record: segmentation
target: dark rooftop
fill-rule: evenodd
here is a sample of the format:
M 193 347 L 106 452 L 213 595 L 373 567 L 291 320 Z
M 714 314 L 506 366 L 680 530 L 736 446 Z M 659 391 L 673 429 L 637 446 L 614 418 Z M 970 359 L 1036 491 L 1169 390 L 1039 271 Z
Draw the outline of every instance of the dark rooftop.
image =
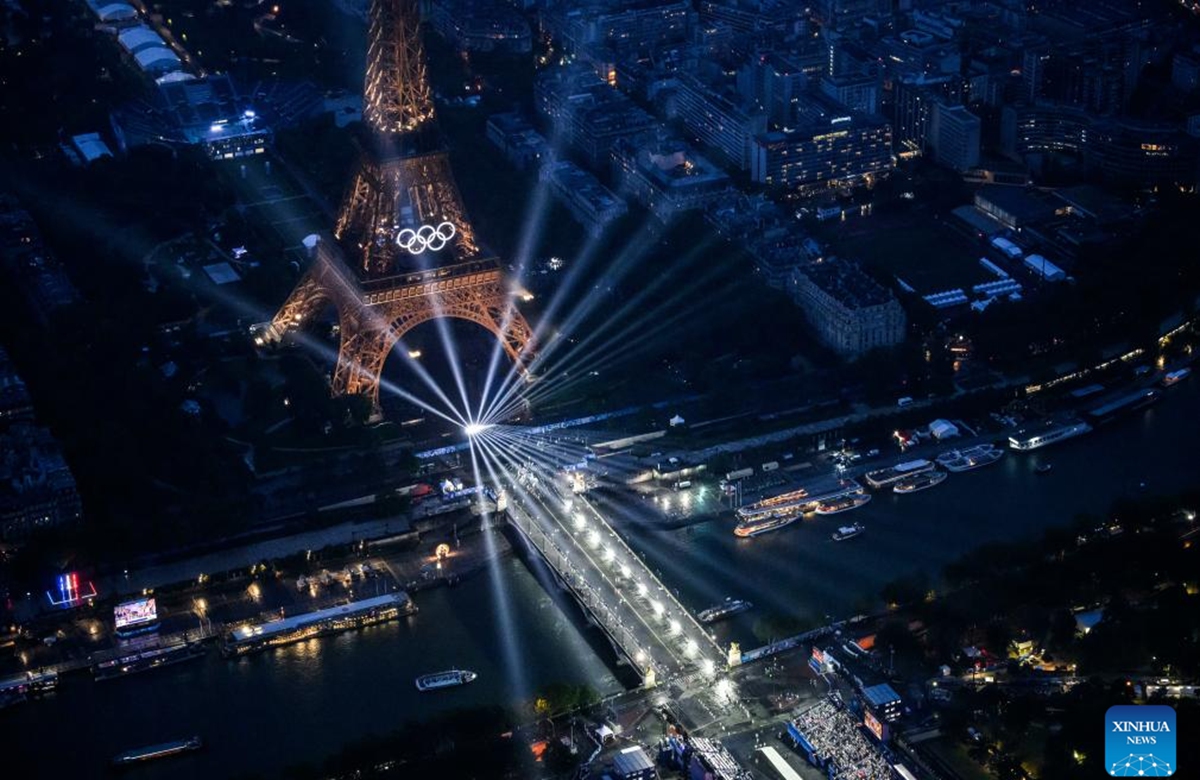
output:
M 856 263 L 837 259 L 830 259 L 825 261 L 808 265 L 802 269 L 802 273 L 815 285 L 839 300 L 846 306 L 852 309 L 883 305 L 894 299 L 891 292 L 861 270 Z
M 879 707 L 898 702 L 901 700 L 900 695 L 894 690 L 890 684 L 884 683 L 864 688 L 863 695 L 869 704 L 874 707 Z
M 1018 187 L 1001 185 L 985 185 L 976 194 L 976 202 L 987 202 L 1011 215 L 1020 223 L 1029 223 L 1048 218 L 1054 214 L 1054 207 L 1041 195 Z
M 639 746 L 633 746 L 623 750 L 615 756 L 613 761 L 614 767 L 618 774 L 624 776 L 639 773 L 654 768 L 654 764 L 646 753 L 644 749 Z

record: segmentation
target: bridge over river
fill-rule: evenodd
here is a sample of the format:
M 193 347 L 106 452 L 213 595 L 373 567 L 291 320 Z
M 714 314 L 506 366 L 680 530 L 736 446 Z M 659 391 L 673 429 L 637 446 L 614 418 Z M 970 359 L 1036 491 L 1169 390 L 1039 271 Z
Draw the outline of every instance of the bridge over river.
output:
M 519 472 L 517 494 L 508 504 L 509 521 L 541 556 L 595 624 L 603 631 L 619 655 L 631 664 L 648 686 L 697 674 L 712 676 L 726 665 L 726 656 L 710 635 L 623 540 L 589 501 L 559 484 L 561 477 L 549 471 L 526 467 Z

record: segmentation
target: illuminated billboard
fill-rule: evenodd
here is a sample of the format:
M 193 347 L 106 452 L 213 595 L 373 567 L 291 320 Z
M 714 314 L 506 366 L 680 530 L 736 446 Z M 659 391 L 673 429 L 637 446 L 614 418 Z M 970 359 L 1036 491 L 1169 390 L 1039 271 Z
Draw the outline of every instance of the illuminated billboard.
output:
M 823 674 L 826 670 L 826 654 L 819 648 L 815 646 L 811 650 L 811 655 L 808 661 L 809 667 L 818 675 Z
M 877 719 L 870 710 L 866 710 L 864 716 L 864 724 L 869 731 L 879 740 L 883 742 L 887 741 L 887 735 L 886 726 Z
M 93 583 L 85 581 L 81 583 L 77 571 L 58 575 L 55 591 L 46 591 L 47 598 L 52 606 L 60 608 L 71 608 L 96 597 L 98 593 Z
M 118 631 L 146 627 L 156 623 L 158 618 L 155 599 L 151 597 L 120 603 L 114 609 L 115 626 Z

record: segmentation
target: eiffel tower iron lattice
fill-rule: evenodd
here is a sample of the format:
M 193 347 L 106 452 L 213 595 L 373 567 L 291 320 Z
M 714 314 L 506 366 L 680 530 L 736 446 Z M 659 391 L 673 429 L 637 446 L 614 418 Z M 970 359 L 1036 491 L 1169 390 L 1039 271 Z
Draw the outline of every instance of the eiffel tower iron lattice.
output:
M 328 241 L 317 241 L 309 268 L 269 325 L 258 332 L 261 341 L 276 341 L 332 304 L 337 310 L 341 342 L 332 384 L 334 395 L 357 394 L 368 396 L 378 414 L 380 376 L 385 360 L 399 339 L 412 327 L 435 318 L 452 317 L 472 321 L 491 331 L 520 370 L 524 373 L 534 333 L 514 305 L 498 261 L 479 246 L 463 206 L 446 151 L 437 143 L 433 102 L 426 72 L 416 0 L 371 0 L 367 68 L 364 83 L 364 123 L 371 133 L 337 219 L 334 235 L 353 263 Z

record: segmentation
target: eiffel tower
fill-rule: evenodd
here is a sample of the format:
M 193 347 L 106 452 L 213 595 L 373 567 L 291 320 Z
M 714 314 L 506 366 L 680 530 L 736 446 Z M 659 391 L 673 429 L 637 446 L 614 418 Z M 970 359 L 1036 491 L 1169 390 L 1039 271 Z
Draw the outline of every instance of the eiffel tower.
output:
M 417 0 L 371 0 L 363 114 L 369 137 L 363 145 L 360 161 L 339 213 L 334 233 L 340 247 L 317 240 L 310 267 L 272 320 L 256 337 L 263 342 L 276 342 L 331 304 L 337 309 L 341 342 L 331 387 L 334 395 L 359 394 L 369 397 L 378 417 L 380 376 L 385 360 L 399 339 L 414 326 L 442 316 L 470 320 L 491 331 L 523 374 L 533 333 L 513 303 L 498 261 L 477 243 L 436 128 L 434 105 L 426 71 Z

